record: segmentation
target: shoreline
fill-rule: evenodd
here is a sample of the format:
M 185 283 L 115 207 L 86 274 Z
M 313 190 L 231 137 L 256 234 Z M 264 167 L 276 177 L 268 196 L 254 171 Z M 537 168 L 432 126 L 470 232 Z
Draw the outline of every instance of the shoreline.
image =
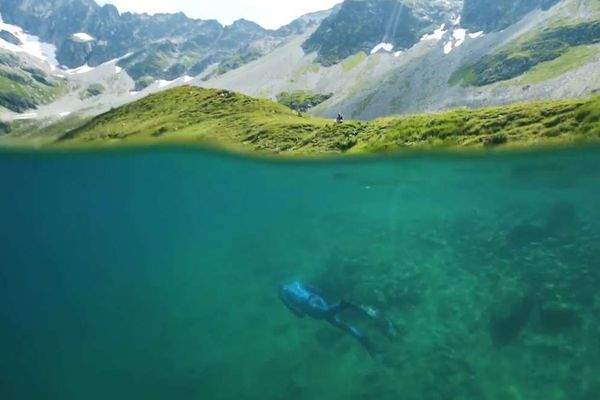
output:
M 167 151 L 176 151 L 191 152 L 204 155 L 271 163 L 305 163 L 316 164 L 334 162 L 346 162 L 350 163 L 368 161 L 383 161 L 391 159 L 408 159 L 434 157 L 485 159 L 494 159 L 519 155 L 532 156 L 552 154 L 567 154 L 571 152 L 588 151 L 593 152 L 600 151 L 600 140 L 581 140 L 567 143 L 563 142 L 527 144 L 523 143 L 491 148 L 481 146 L 477 147 L 407 147 L 389 151 L 350 153 L 273 153 L 242 150 L 219 146 L 212 146 L 202 143 L 174 142 L 113 144 L 105 143 L 98 145 L 43 146 L 38 148 L 25 146 L 18 146 L 10 147 L 0 146 L 0 157 L 13 155 L 36 156 L 103 154 L 107 154 L 123 152 L 148 153 Z

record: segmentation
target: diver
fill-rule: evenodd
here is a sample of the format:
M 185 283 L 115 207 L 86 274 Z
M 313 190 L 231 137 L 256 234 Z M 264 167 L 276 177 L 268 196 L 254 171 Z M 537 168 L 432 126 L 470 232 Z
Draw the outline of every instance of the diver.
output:
M 343 300 L 336 304 L 329 304 L 320 293 L 320 291 L 312 286 L 297 281 L 279 287 L 279 297 L 291 312 L 292 311 L 297 317 L 302 318 L 306 315 L 319 320 L 324 320 L 353 337 L 364 347 L 372 358 L 379 359 L 379 355 L 374 349 L 368 338 L 364 335 L 355 327 L 342 321 L 340 315 L 341 312 L 348 309 L 355 309 L 374 319 L 379 317 L 379 312 L 372 307 L 366 306 L 360 306 Z M 396 335 L 392 323 L 386 320 L 386 327 L 387 333 L 391 336 Z

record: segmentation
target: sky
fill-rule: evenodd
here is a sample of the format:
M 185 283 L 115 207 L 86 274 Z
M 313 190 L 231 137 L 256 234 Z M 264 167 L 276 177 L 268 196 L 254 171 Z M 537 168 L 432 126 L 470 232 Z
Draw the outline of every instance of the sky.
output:
M 223 24 L 227 25 L 240 18 L 244 18 L 253 21 L 266 28 L 275 29 L 288 23 L 298 17 L 307 13 L 330 8 L 343 0 L 302 0 L 298 1 L 280 0 L 197 0 L 193 1 L 187 0 L 98 0 L 99 4 L 113 3 L 121 12 L 125 11 L 155 13 L 172 13 L 182 11 L 190 17 L 204 19 L 217 19 Z

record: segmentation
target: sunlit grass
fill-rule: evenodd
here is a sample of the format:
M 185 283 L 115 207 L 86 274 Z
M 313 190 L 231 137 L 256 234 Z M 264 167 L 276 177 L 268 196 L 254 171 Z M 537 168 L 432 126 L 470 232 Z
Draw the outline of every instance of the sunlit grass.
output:
M 600 42 L 600 19 L 573 24 L 566 21 L 559 21 L 537 33 L 528 35 L 494 53 L 486 55 L 471 65 L 465 65 L 455 71 L 449 80 L 449 84 L 456 84 L 482 86 L 512 79 L 521 76 L 546 63 L 556 61 L 550 68 L 541 67 L 542 71 L 534 75 L 534 79 L 543 79 L 562 70 L 568 71 L 577 65 L 582 65 L 586 62 L 586 58 L 578 60 L 577 56 L 583 56 L 582 46 L 595 44 Z M 558 68 L 556 72 L 551 71 L 554 67 Z
M 570 49 L 560 57 L 554 60 L 538 65 L 524 75 L 516 83 L 520 85 L 535 84 L 557 77 L 577 68 L 581 67 L 595 60 L 598 56 L 600 52 L 597 46 L 579 46 Z
M 367 55 L 363 52 L 359 52 L 343 61 L 341 65 L 342 70 L 345 74 L 346 73 L 351 71 L 367 59 Z
M 455 148 L 501 147 L 572 143 L 578 141 L 600 139 L 600 97 L 591 99 L 524 103 L 501 107 L 478 109 L 461 109 L 441 113 L 377 119 L 371 122 L 348 122 L 336 125 L 332 120 L 306 116 L 301 116 L 288 108 L 268 100 L 252 98 L 228 91 L 184 86 L 155 94 L 97 117 L 81 127 L 67 133 L 59 142 L 63 145 L 132 145 L 158 143 L 197 143 L 240 151 L 284 154 L 363 153 L 434 147 Z

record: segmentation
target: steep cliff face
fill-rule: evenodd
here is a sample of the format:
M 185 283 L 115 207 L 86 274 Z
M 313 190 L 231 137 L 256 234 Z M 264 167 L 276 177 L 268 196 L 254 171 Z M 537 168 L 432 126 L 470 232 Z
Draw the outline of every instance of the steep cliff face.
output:
M 472 31 L 494 31 L 501 30 L 517 22 L 530 12 L 538 8 L 547 9 L 561 1 L 559 0 L 464 0 L 464 7 L 462 15 L 462 25 L 466 28 Z
M 70 34 L 79 32 L 98 16 L 98 11 L 102 8 L 92 0 L 0 0 L 0 12 L 5 22 L 22 27 L 26 31 L 35 34 L 45 41 L 54 44 L 67 38 Z M 114 6 L 104 6 L 109 8 Z
M 431 31 L 436 27 L 457 17 L 462 1 L 441 1 L 357 0 L 345 0 L 339 9 L 323 22 L 316 32 L 303 44 L 303 49 L 307 52 L 317 51 L 318 55 L 318 61 L 324 65 L 332 65 L 359 51 L 369 52 L 379 44 L 384 44 L 387 49 L 404 50 L 414 45 L 424 33 Z

